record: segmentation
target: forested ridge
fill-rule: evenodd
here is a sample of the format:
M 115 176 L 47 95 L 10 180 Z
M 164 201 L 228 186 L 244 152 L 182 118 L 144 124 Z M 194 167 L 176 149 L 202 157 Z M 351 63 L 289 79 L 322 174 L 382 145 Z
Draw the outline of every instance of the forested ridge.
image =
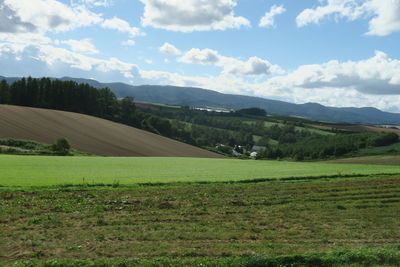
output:
M 311 129 L 304 125 L 302 119 L 291 118 L 267 117 L 266 111 L 258 108 L 248 108 L 229 113 L 211 112 L 193 109 L 189 107 L 172 108 L 167 106 L 150 105 L 150 108 L 138 108 L 132 97 L 117 98 L 115 94 L 108 88 L 97 89 L 87 84 L 82 84 L 72 81 L 63 81 L 46 78 L 36 79 L 28 77 L 9 84 L 4 80 L 0 82 L 0 104 L 7 104 L 67 111 L 91 115 L 132 126 L 227 155 L 232 155 L 248 157 L 254 144 L 260 147 L 257 158 L 267 158 L 272 159 L 289 158 L 297 160 L 310 160 L 337 157 L 369 147 L 385 146 L 398 142 L 398 136 L 393 133 L 372 133 L 326 132 L 319 130 Z

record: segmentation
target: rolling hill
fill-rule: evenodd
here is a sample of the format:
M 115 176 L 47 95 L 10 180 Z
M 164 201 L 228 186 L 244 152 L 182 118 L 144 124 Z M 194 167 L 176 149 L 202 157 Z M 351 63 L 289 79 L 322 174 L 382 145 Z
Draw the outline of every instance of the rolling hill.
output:
M 109 87 L 118 97 L 132 96 L 138 101 L 154 103 L 171 104 L 184 106 L 207 107 L 205 106 L 233 109 L 239 109 L 253 107 L 257 107 L 266 110 L 269 114 L 302 117 L 313 120 L 332 122 L 368 124 L 400 124 L 400 114 L 387 112 L 382 111 L 371 107 L 357 108 L 350 107 L 344 108 L 329 107 L 316 103 L 295 104 L 282 101 L 267 99 L 259 97 L 229 94 L 225 94 L 210 90 L 200 88 L 188 87 L 148 85 L 133 86 L 125 83 L 101 83 L 95 80 L 89 79 L 66 77 L 59 78 L 65 81 L 72 80 L 78 83 L 86 83 L 94 87 L 99 88 Z M 0 80 L 5 79 L 9 84 L 22 78 L 16 77 L 6 77 L 0 76 Z
M 357 123 L 364 124 L 400 124 L 400 114 L 387 112 L 382 111 L 371 107 L 357 108 L 351 107 L 345 108 L 327 107 L 317 103 L 296 104 L 280 101 L 250 96 L 227 94 L 220 93 L 215 91 L 200 88 L 188 87 L 166 86 L 148 85 L 134 86 L 122 83 L 101 83 L 97 81 L 89 79 L 80 79 L 68 77 L 64 77 L 60 80 L 73 80 L 79 83 L 87 83 L 94 87 L 99 88 L 108 87 L 119 97 L 132 96 L 138 101 L 154 103 L 171 104 L 186 106 L 206 107 L 204 106 L 219 107 L 238 110 L 243 108 L 256 107 L 266 110 L 269 114 L 304 117 L 308 119 L 332 122 Z
M 107 156 L 179 157 L 218 158 L 222 156 L 196 147 L 128 126 L 91 116 L 76 113 L 44 109 L 14 106 L 8 105 L 0 105 L 0 138 L 28 139 L 44 143 L 52 143 L 59 138 L 66 137 L 70 142 L 73 148 L 80 151 Z

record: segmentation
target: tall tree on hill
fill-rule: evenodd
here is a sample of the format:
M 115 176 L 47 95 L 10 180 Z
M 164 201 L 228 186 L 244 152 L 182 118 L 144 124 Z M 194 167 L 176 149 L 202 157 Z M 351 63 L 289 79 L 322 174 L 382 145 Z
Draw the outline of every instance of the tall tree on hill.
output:
M 120 118 L 121 122 L 127 124 L 136 126 L 137 123 L 135 115 L 136 107 L 134 103 L 134 101 L 132 97 L 126 97 L 121 100 L 120 101 Z
M 10 100 L 10 89 L 8 83 L 4 80 L 3 79 L 0 83 L 0 104 L 9 104 Z

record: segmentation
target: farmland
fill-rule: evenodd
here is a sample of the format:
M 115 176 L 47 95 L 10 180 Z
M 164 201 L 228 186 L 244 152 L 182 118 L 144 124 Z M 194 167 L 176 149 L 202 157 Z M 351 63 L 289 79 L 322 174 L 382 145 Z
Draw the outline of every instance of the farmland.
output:
M 217 158 L 222 156 L 217 154 L 186 144 L 145 131 L 136 128 L 91 116 L 71 112 L 27 107 L 23 107 L 7 105 L 0 105 L 0 138 L 26 139 L 49 144 L 62 137 L 66 137 L 70 141 L 73 148 L 79 151 L 106 156 L 158 156 L 195 157 L 204 157 Z
M 2 155 L 0 159 L 0 226 L 3 234 L 0 240 L 0 263 L 16 266 L 110 266 L 252 266 L 256 264 L 263 266 L 301 265 L 358 266 L 378 264 L 396 265 L 400 260 L 399 246 L 400 208 L 400 167 L 396 165 L 384 165 L 332 163 L 238 160 L 232 159 L 87 157 L 26 156 Z
M 0 186 L 46 186 L 89 183 L 94 184 L 110 184 L 114 183 L 123 184 L 152 183 L 197 182 L 222 182 L 261 179 L 269 179 L 332 176 L 347 176 L 389 174 L 400 174 L 400 166 L 395 166 L 344 164 L 294 162 L 278 161 L 263 161 L 228 159 L 171 158 L 152 158 L 72 157 L 32 156 L 0 155 Z
M 339 253 L 329 256 L 330 266 L 359 263 L 351 266 L 364 266 L 368 263 L 395 265 L 400 259 L 398 252 L 400 233 L 400 179 L 395 177 L 380 178 L 301 182 L 214 184 L 200 184 L 146 185 L 98 191 L 88 187 L 82 187 L 78 190 L 40 191 L 33 192 L 13 191 L 0 192 L 0 225 L 3 233 L 0 242 L 0 261 L 10 263 L 21 260 L 36 259 L 36 263 L 50 259 L 54 262 L 70 262 L 81 259 L 109 259 L 104 262 L 128 262 L 128 258 L 143 259 L 130 261 L 131 265 L 120 266 L 141 266 L 145 262 L 160 265 L 160 258 L 177 266 L 197 265 L 201 262 L 208 266 L 215 262 L 225 262 L 224 267 L 230 261 L 244 259 L 253 255 L 298 255 L 336 251 L 360 251 L 353 254 Z M 308 257 L 297 256 L 285 258 L 296 266 Z M 321 265 L 321 256 L 309 257 L 314 266 Z M 91 266 L 90 262 L 82 263 L 78 266 Z

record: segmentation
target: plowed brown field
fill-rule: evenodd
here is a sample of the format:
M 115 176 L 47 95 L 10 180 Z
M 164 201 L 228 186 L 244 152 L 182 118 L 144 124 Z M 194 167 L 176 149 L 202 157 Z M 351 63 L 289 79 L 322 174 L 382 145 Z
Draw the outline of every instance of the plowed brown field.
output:
M 223 156 L 189 145 L 132 127 L 91 116 L 76 113 L 52 110 L 6 105 L 0 105 L 0 138 L 26 139 L 46 143 L 52 143 L 59 138 L 66 137 L 70 142 L 73 148 L 80 151 L 107 156 L 139 156 L 144 157 L 148 156 L 157 157 L 186 157 L 219 158 Z

